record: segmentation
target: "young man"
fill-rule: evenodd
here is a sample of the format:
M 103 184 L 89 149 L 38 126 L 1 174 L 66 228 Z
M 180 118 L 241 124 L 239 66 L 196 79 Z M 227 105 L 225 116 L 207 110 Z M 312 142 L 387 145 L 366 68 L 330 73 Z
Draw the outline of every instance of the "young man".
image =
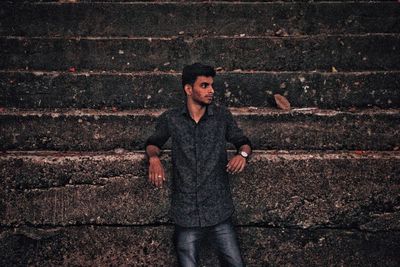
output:
M 217 250 L 222 266 L 244 266 L 231 218 L 234 209 L 229 186 L 228 172 L 232 174 L 239 173 L 245 168 L 247 159 L 251 152 L 251 143 L 238 126 L 229 110 L 212 104 L 214 94 L 213 79 L 216 73 L 212 67 L 196 63 L 183 68 L 182 85 L 186 95 L 186 104 L 181 107 L 168 110 L 159 117 L 154 134 L 146 141 L 146 151 L 149 161 L 149 180 L 156 186 L 161 186 L 166 179 L 164 168 L 159 158 L 160 150 L 167 140 L 171 137 L 172 145 L 172 158 L 173 172 L 171 193 L 171 215 L 175 223 L 175 235 L 174 241 L 180 266 L 198 266 L 198 253 L 201 240 L 206 238 Z M 226 146 L 227 141 L 234 144 L 238 153 L 228 161 L 227 157 Z

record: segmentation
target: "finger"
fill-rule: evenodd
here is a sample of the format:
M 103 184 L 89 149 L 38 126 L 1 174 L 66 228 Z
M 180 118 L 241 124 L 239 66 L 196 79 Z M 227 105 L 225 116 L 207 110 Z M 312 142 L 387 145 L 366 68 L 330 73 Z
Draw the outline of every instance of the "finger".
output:
M 156 175 L 157 174 L 153 173 L 152 180 L 153 185 L 156 186 L 157 186 L 157 180 Z
M 160 183 L 162 184 L 162 181 L 164 181 L 165 177 L 164 169 L 163 168 L 159 168 L 157 172 L 157 178 L 158 178 Z
M 240 162 L 241 163 L 239 160 L 235 160 L 233 163 L 232 169 L 233 173 L 235 173 L 239 170 L 240 166 Z
M 238 170 L 239 173 L 243 171 L 245 167 L 246 163 L 247 162 L 243 162 L 240 167 L 239 172 Z
M 154 173 L 155 172 L 151 171 L 149 173 L 149 181 L 154 184 Z
M 233 165 L 229 164 L 226 166 L 226 171 L 229 172 L 231 172 L 232 166 Z
M 241 161 L 238 161 L 235 167 L 235 170 L 237 173 L 240 169 L 243 163 L 243 161 L 239 160 Z
M 246 160 L 243 158 L 241 158 L 237 167 L 236 172 L 239 173 L 242 171 L 243 171 L 244 168 L 246 164 Z
M 165 181 L 166 181 L 166 178 L 164 169 L 161 170 L 162 174 L 161 173 L 162 177 L 162 180 Z
M 157 186 L 160 187 L 162 186 L 163 178 L 163 177 L 160 172 L 157 174 Z
M 159 186 L 162 187 L 164 179 L 164 176 L 160 175 L 158 178 L 159 182 Z
M 159 177 L 158 176 L 160 175 L 156 174 L 154 178 L 154 185 L 158 187 L 159 187 Z
M 234 165 L 232 164 L 230 164 L 227 170 L 228 170 L 229 173 L 233 173 L 234 169 Z
M 226 166 L 226 170 L 227 172 L 231 172 L 232 164 L 231 166 L 231 162 L 230 160 Z
M 154 171 L 152 175 L 152 182 L 154 186 L 158 186 L 158 172 L 156 171 Z
M 230 169 L 231 165 L 231 161 L 229 161 L 226 166 L 227 169 Z
M 234 170 L 236 165 L 237 165 L 237 160 L 235 157 L 233 158 L 229 161 L 229 170 L 232 171 Z

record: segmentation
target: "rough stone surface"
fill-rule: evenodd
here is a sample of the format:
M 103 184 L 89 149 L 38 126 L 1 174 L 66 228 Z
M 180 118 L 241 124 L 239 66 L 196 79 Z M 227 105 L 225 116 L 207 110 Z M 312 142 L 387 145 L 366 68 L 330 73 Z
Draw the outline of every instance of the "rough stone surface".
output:
M 18 228 L 10 229 L 0 228 L 0 264 L 5 267 L 12 266 L 173 266 L 175 259 L 171 238 L 172 232 L 171 227 L 115 227 L 77 226 L 78 227 L 55 228 Z
M 183 103 L 184 97 L 180 82 L 180 73 L 151 72 L 143 73 L 98 73 L 32 72 L 0 72 L 0 85 L 3 91 L 0 97 L 0 106 L 14 108 L 94 108 L 115 107 L 119 109 L 154 108 L 166 108 L 175 106 Z M 400 71 L 386 72 L 329 73 L 297 72 L 219 72 L 214 80 L 216 101 L 231 107 L 276 107 L 272 96 L 277 93 L 283 95 L 290 101 L 292 107 L 346 108 L 359 107 L 367 107 L 396 108 L 400 107 Z
M 374 231 L 400 230 L 400 154 L 396 152 L 366 152 L 361 154 L 352 152 L 295 152 L 271 151 L 269 152 L 256 152 L 244 173 L 231 177 L 232 189 L 237 211 L 236 222 L 241 225 L 257 225 L 279 227 L 314 228 L 326 227 L 351 228 Z M 2 202 L 0 206 L 2 213 L 1 224 L 10 226 L 23 224 L 40 225 L 110 224 L 125 225 L 150 224 L 166 222 L 169 204 L 168 196 L 169 188 L 168 184 L 162 189 L 155 188 L 147 181 L 146 166 L 143 153 L 102 154 L 98 153 L 76 154 L 71 153 L 66 155 L 46 152 L 28 154 L 20 151 L 20 153 L 4 153 L 0 159 L 1 173 Z M 163 158 L 168 177 L 170 177 L 170 160 L 168 154 Z
M 397 252 L 399 249 L 399 232 L 394 232 L 368 233 L 351 230 L 332 230 L 326 229 L 322 230 L 310 231 L 283 229 L 241 228 L 240 234 L 244 249 L 244 255 L 248 262 L 248 266 L 361 266 L 397 266 L 400 262 L 400 257 Z
M 67 71 L 73 68 L 80 71 L 101 70 L 115 71 L 174 70 L 180 71 L 188 63 L 200 61 L 228 71 L 240 69 L 245 70 L 299 71 L 311 71 L 316 70 L 331 71 L 333 68 L 338 71 L 389 70 L 398 70 L 400 66 L 400 34 L 375 34 L 374 35 L 312 36 L 290 37 L 228 37 L 186 38 L 182 37 L 164 38 L 69 38 L 48 38 L 0 37 L 0 69 L 47 70 L 58 70 Z
M 182 103 L 179 74 L 184 65 L 198 61 L 216 66 L 219 76 L 216 80 L 217 101 L 231 107 L 239 123 L 253 141 L 256 150 L 245 173 L 231 177 L 232 192 L 237 209 L 234 219 L 245 258 L 249 266 L 400 266 L 400 172 L 399 135 L 400 5 L 394 1 L 264 1 L 151 1 L 139 2 L 110 0 L 100 1 L 35 0 L 31 1 L 1 1 L 0 9 L 0 150 L 21 150 L 0 152 L 0 266 L 176 266 L 172 239 L 173 228 L 167 216 L 169 188 L 155 189 L 148 181 L 143 149 L 144 139 L 151 133 L 156 118 L 163 109 Z M 273 95 L 277 93 L 285 96 L 295 109 L 288 113 L 274 109 Z M 205 246 L 201 266 L 217 266 L 216 256 Z M 162 158 L 170 177 L 170 160 L 168 151 Z
M 176 266 L 175 253 L 172 242 L 172 227 L 167 226 L 145 227 L 95 226 L 80 226 L 74 227 L 41 229 L 37 228 L 0 228 L 0 264 L 5 267 L 12 266 L 118 266 Z M 368 233 L 351 230 L 328 230 L 271 229 L 259 227 L 237 228 L 244 259 L 248 266 L 391 266 L 395 267 L 400 264 L 399 250 L 400 236 L 398 232 L 390 233 L 384 232 Z M 217 259 L 208 246 L 203 248 L 201 255 L 201 266 L 217 266 Z
M 356 3 L 312 3 L 301 3 L 297 3 L 284 4 L 280 3 L 200 3 L 196 4 L 180 3 L 135 3 L 123 4 L 109 3 L 95 4 L 91 3 L 40 5 L 36 4 L 14 5 L 0 5 L 1 21 L 0 35 L 33 36 L 161 36 L 186 35 L 236 35 L 279 36 L 279 30 L 291 35 L 319 34 L 368 33 L 375 32 L 380 33 L 399 32 L 400 7 L 394 2 Z M 81 2 L 94 2 L 92 1 L 77 1 Z
M 242 108 L 232 110 L 239 124 L 252 141 L 255 149 L 308 149 L 317 150 L 321 149 L 380 150 L 395 150 L 399 148 L 400 133 L 399 128 L 400 114 L 397 109 L 388 110 L 333 111 L 313 109 L 284 111 L 273 109 Z M 144 150 L 144 141 L 153 133 L 156 118 L 162 110 L 156 112 L 147 110 L 119 111 L 76 110 L 52 111 L 24 111 L 4 110 L 0 115 L 0 146 L 2 150 L 65 150 L 85 151 L 110 150 L 121 148 L 132 150 Z M 165 147 L 170 148 L 169 140 Z
M 168 196 L 168 190 L 163 190 L 153 187 L 147 180 L 146 164 L 144 160 L 144 154 L 118 154 L 114 153 L 107 156 L 102 154 L 81 155 L 77 154 L 69 156 L 59 153 L 46 153 L 42 156 L 12 157 L 7 159 L 2 156 L 2 179 L 1 183 L 4 190 L 2 198 L 4 216 L 1 220 L 7 224 L 15 224 L 26 223 L 38 225 L 56 224 L 65 225 L 88 223 L 113 224 L 141 224 L 165 222 L 169 205 Z
M 257 223 L 267 225 L 285 227 L 292 225 L 303 228 L 316 227 L 352 227 L 370 231 L 387 230 L 400 230 L 400 180 L 399 153 L 384 153 L 366 152 L 361 156 L 357 153 L 352 152 L 348 153 L 304 153 L 296 155 L 293 151 L 285 153 L 260 153 L 255 155 L 245 172 L 236 179 L 232 179 L 233 191 L 237 205 L 239 223 L 245 224 Z

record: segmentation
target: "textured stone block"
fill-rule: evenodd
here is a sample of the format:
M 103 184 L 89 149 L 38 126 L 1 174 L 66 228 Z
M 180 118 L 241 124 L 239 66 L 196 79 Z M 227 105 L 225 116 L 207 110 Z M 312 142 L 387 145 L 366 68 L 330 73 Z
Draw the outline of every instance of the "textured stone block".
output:
M 234 197 L 238 213 L 238 220 L 243 224 L 257 224 L 283 227 L 292 226 L 303 228 L 322 227 L 352 227 L 372 231 L 391 230 L 400 229 L 400 169 L 399 165 L 400 154 L 384 152 L 379 153 L 373 152 L 356 153 L 352 152 L 316 152 L 312 153 L 289 151 L 287 152 L 257 153 L 253 158 L 246 171 L 237 178 L 232 179 Z
M 33 36 L 143 36 L 148 37 L 182 35 L 236 35 L 245 34 L 250 36 L 263 35 L 275 36 L 290 35 L 361 33 L 378 33 L 399 32 L 400 9 L 395 2 L 353 3 L 342 2 L 306 3 L 297 2 L 288 4 L 281 1 L 271 1 L 252 3 L 237 2 L 233 3 L 215 1 L 206 3 L 187 3 L 180 1 L 169 3 L 159 3 L 164 1 L 131 3 L 89 3 L 95 1 L 77 1 L 79 4 L 42 4 L 26 3 L 22 5 L 1 4 L 0 9 L 2 15 L 0 21 L 3 26 L 0 30 L 0 35 Z
M 8 229 L 0 228 L 0 262 L 1 266 L 96 266 L 173 266 L 175 262 L 171 238 L 172 232 L 171 227 L 133 227 L 105 226 L 101 227 L 93 226 L 76 226 L 61 228 L 24 228 Z
M 399 113 L 397 109 L 391 110 L 363 110 L 351 112 L 312 109 L 285 111 L 274 109 L 243 108 L 232 110 L 239 124 L 252 141 L 255 149 L 309 149 L 316 150 L 320 149 L 381 150 L 395 150 L 399 145 Z M 162 111 L 142 110 L 123 111 L 75 110 L 29 111 L 22 111 L 4 110 L 0 115 L 0 147 L 4 150 L 70 150 L 85 151 L 110 150 L 121 148 L 132 150 L 143 150 L 145 141 L 153 132 L 156 118 Z M 171 147 L 168 142 L 164 148 Z
M 243 174 L 231 176 L 232 191 L 236 208 L 236 223 L 240 225 L 254 225 L 278 227 L 313 228 L 323 227 L 344 228 L 349 227 L 371 231 L 399 230 L 400 206 L 400 167 L 400 155 L 396 152 L 366 152 L 362 153 L 342 152 L 269 151 L 255 153 Z M 102 154 L 98 153 L 56 153 L 44 152 L 38 153 L 5 153 L 0 157 L 1 177 L 1 196 L 0 209 L 2 213 L 1 224 L 10 226 L 23 224 L 36 225 L 62 225 L 99 224 L 136 225 L 168 222 L 169 192 L 169 184 L 162 189 L 155 188 L 147 180 L 147 170 L 143 153 Z M 169 153 L 163 159 L 167 173 L 168 183 L 171 183 Z
M 326 35 L 276 38 L 277 37 L 202 37 L 186 38 L 182 37 L 164 38 L 70 38 L 46 38 L 4 37 L 0 38 L 0 68 L 10 70 L 56 70 L 67 71 L 73 68 L 79 71 L 151 71 L 156 70 L 171 71 L 179 71 L 187 64 L 199 61 L 219 67 L 227 71 L 236 70 L 286 71 L 312 71 L 316 70 L 329 71 L 336 70 L 340 72 L 350 71 L 381 70 L 398 70 L 400 66 L 400 36 L 396 34 L 375 34 L 373 35 L 358 35 L 342 36 Z
M 181 73 L 152 72 L 142 73 L 98 73 L 30 72 L 0 72 L 0 85 L 3 89 L 0 98 L 0 106 L 13 108 L 95 108 L 114 107 L 120 109 L 153 108 L 167 108 L 184 103 L 184 94 L 180 83 Z M 276 107 L 273 95 L 277 93 L 284 95 L 290 102 L 292 107 L 347 108 L 360 107 L 368 107 L 395 108 L 400 106 L 400 71 L 384 72 L 337 73 L 321 72 L 219 72 L 214 80 L 216 101 L 231 107 Z
M 99 266 L 176 266 L 175 252 L 172 243 L 172 227 L 166 226 L 143 227 L 99 226 L 76 226 L 72 227 L 39 229 L 35 228 L 0 228 L 0 265 L 5 266 Z M 372 233 L 356 231 L 349 229 L 344 230 L 338 229 L 303 230 L 295 229 L 274 229 L 258 227 L 239 227 L 238 233 L 243 255 L 247 266 L 377 266 L 399 266 L 400 258 L 397 252 L 400 248 L 400 236 L 398 232 L 389 233 L 385 232 Z M 218 265 L 216 257 L 208 247 L 202 247 L 201 260 L 201 266 L 209 267 Z

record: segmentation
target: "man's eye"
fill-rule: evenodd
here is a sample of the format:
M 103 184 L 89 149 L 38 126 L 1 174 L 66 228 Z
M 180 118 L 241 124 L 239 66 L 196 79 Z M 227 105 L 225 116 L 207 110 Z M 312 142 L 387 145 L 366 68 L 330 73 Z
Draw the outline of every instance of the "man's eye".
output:
M 207 88 L 207 84 L 201 84 L 202 89 L 203 88 Z

